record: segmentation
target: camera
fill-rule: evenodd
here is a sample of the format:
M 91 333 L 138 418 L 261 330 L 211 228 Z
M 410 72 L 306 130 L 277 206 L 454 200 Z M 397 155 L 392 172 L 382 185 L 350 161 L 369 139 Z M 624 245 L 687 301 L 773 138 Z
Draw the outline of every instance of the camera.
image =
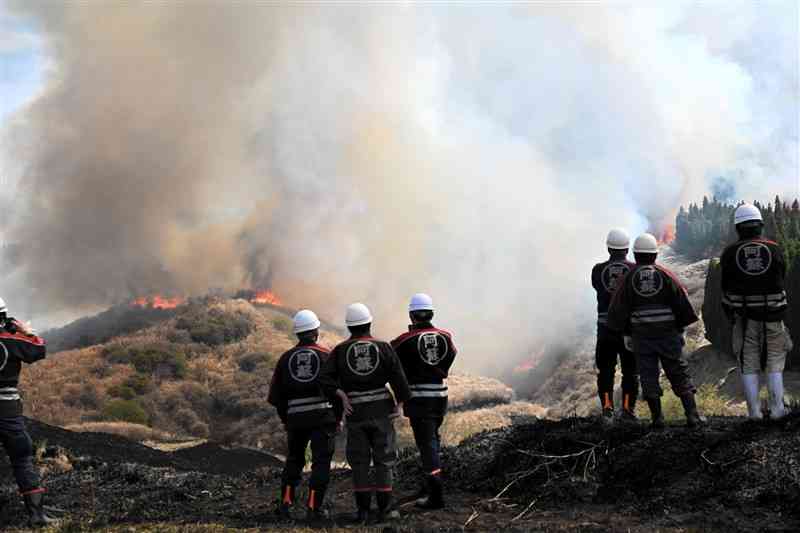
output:
M 0 313 L 0 328 L 1 328 L 9 333 L 14 334 L 18 332 L 15 322 L 16 322 L 14 318 L 6 315 L 6 313 Z

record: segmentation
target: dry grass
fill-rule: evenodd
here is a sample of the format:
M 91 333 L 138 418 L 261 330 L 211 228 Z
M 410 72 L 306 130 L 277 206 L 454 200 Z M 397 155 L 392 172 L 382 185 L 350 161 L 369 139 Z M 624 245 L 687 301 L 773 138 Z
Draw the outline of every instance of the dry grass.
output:
M 515 396 L 512 389 L 503 383 L 495 379 L 485 377 L 462 374 L 453 374 L 448 379 L 448 385 L 449 393 L 448 404 L 450 408 L 457 409 L 494 404 L 506 404 L 511 402 Z
M 461 412 L 452 412 L 446 416 L 440 432 L 443 445 L 450 446 L 456 445 L 468 437 L 485 430 L 491 430 L 511 425 L 515 417 L 534 417 L 543 418 L 547 416 L 547 409 L 539 405 L 526 402 L 513 402 L 508 404 Z M 398 444 L 399 448 L 414 446 L 413 435 L 407 418 L 403 418 L 397 427 L 398 431 Z
M 80 432 L 106 433 L 121 436 L 133 441 L 142 442 L 151 442 L 162 443 L 173 442 L 181 439 L 173 434 L 157 430 L 143 425 L 124 422 L 88 422 L 86 423 L 66 425 L 66 429 L 73 431 Z
M 239 341 L 212 347 L 191 341 L 183 330 L 176 329 L 177 316 L 149 328 L 117 338 L 107 344 L 53 354 L 43 361 L 26 368 L 22 374 L 21 387 L 25 395 L 25 414 L 48 423 L 82 430 L 114 433 L 139 441 L 174 440 L 172 436 L 215 439 L 225 442 L 270 447 L 283 439 L 282 431 L 274 431 L 280 424 L 275 410 L 266 403 L 266 394 L 274 365 L 280 355 L 294 344 L 286 331 L 275 329 L 274 324 L 287 319 L 285 314 L 271 308 L 255 308 L 245 300 L 212 300 L 207 304 L 226 313 L 237 313 L 247 318 L 252 326 L 252 333 Z M 183 380 L 158 372 L 139 374 L 130 363 L 112 364 L 106 359 L 104 348 L 111 344 L 125 348 L 159 344 L 186 355 L 186 372 Z M 123 390 L 130 394 L 129 380 L 138 375 L 149 375 L 150 387 L 131 398 L 145 410 L 150 427 L 111 423 L 103 417 L 103 407 Z M 260 354 L 256 364 L 246 372 L 241 370 L 240 361 L 255 353 Z M 323 331 L 322 344 L 333 345 L 341 340 L 335 333 Z

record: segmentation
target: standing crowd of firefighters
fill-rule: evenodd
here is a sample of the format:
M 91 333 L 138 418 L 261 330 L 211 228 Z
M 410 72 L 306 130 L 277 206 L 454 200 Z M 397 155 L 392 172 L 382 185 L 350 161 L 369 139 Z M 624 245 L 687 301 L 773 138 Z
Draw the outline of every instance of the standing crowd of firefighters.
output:
M 309 445 L 311 449 L 311 472 L 305 505 L 309 521 L 327 520 L 323 509 L 337 437 L 346 416 L 346 458 L 351 467 L 356 508 L 354 522 L 367 523 L 375 496 L 378 523 L 397 516 L 392 500 L 393 469 L 397 456 L 395 419 L 404 414 L 409 420 L 421 460 L 424 482 L 415 506 L 431 510 L 444 508 L 439 432 L 447 409 L 447 376 L 457 353 L 451 333 L 433 326 L 434 306 L 429 295 L 418 293 L 409 300 L 409 330 L 388 343 L 371 336 L 372 312 L 360 302 L 347 307 L 345 322 L 351 336 L 331 350 L 318 344 L 320 323 L 316 313 L 305 309 L 294 315 L 293 328 L 299 343 L 280 357 L 270 385 L 268 401 L 276 407 L 287 433 L 287 453 L 276 512 L 287 518 L 298 494 Z M 694 386 L 683 353 L 685 329 L 698 320 L 683 286 L 673 273 L 656 262 L 659 246 L 654 236 L 644 233 L 633 244 L 634 262 L 628 262 L 629 239 L 625 230 L 615 229 L 606 238 L 610 259 L 593 267 L 592 280 L 598 299 L 597 382 L 603 419 L 613 421 L 615 372 L 618 358 L 622 369 L 622 401 L 620 419 L 636 421 L 635 408 L 640 386 L 650 410 L 654 430 L 665 426 L 661 405 L 660 367 L 683 405 L 689 427 L 699 427 L 706 422 L 697 409 Z M 740 240 L 726 249 L 721 257 L 723 306 L 733 328 L 733 351 L 737 355 L 750 418 L 763 418 L 759 396 L 759 374 L 766 372 L 770 419 L 784 417 L 782 373 L 791 342 L 783 323 L 787 304 L 784 288 L 785 262 L 778 244 L 762 238 L 763 222 L 758 208 L 745 204 L 736 209 L 735 226 Z M 34 465 L 32 442 L 24 427 L 18 383 L 22 363 L 32 363 L 45 357 L 45 342 L 23 324 L 7 315 L 5 303 L 0 299 L 0 440 L 8 455 L 32 526 L 49 525 L 62 510 L 43 506 L 41 481 Z
M 353 522 L 364 524 L 369 520 L 373 496 L 377 507 L 376 522 L 399 517 L 393 506 L 393 469 L 397 456 L 395 420 L 403 414 L 408 417 L 420 455 L 425 480 L 416 503 L 417 508 L 433 510 L 444 508 L 441 472 L 439 431 L 447 409 L 448 388 L 445 380 L 457 353 L 451 333 L 433 326 L 434 306 L 430 296 L 419 292 L 411 298 L 408 309 L 411 323 L 407 331 L 389 343 L 371 335 L 372 314 L 365 304 L 355 303 L 346 308 L 345 322 L 351 336 L 331 350 L 318 345 L 320 321 L 311 310 L 301 310 L 294 316 L 294 330 L 299 343 L 281 356 L 276 366 L 270 388 L 269 402 L 275 406 L 287 430 L 287 454 L 277 512 L 288 519 L 306 463 L 306 447 L 311 446 L 311 473 L 305 506 L 308 520 L 313 523 L 328 520 L 323 505 L 328 485 L 336 435 L 346 415 L 346 458 L 352 469 L 353 491 L 356 507 Z
M 650 410 L 652 427 L 657 430 L 665 427 L 661 404 L 660 367 L 662 367 L 673 392 L 683 403 L 688 427 L 699 427 L 707 422 L 698 412 L 695 399 L 696 389 L 692 381 L 687 361 L 682 357 L 686 328 L 698 320 L 685 289 L 674 274 L 656 262 L 659 244 L 653 235 L 645 233 L 635 240 L 633 248 L 635 263 L 628 262 L 629 238 L 625 230 L 615 229 L 608 234 L 607 245 L 610 256 L 608 260 L 595 266 L 592 272 L 592 283 L 597 293 L 598 327 L 596 351 L 597 385 L 603 416 L 609 421 L 614 419 L 614 381 L 618 358 L 622 372 L 622 405 L 620 419 L 636 421 L 635 408 L 641 378 L 641 390 Z M 781 419 L 784 415 L 783 372 L 787 354 L 793 346 L 784 322 L 787 306 L 785 287 L 786 264 L 779 245 L 762 237 L 764 226 L 761 212 L 754 205 L 744 204 L 735 209 L 734 220 L 738 240 L 725 249 L 720 260 L 722 275 L 722 306 L 733 330 L 733 352 L 737 357 L 750 419 L 763 419 L 759 390 L 759 375 L 766 373 L 770 419 Z

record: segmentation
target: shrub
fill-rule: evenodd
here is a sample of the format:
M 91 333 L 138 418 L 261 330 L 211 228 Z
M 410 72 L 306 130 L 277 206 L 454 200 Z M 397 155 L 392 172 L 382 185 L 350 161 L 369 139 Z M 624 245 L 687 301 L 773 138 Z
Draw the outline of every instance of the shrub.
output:
M 128 364 L 131 360 L 131 354 L 128 348 L 120 344 L 112 344 L 103 349 L 103 357 L 111 364 Z
M 107 391 L 109 395 L 127 400 L 130 400 L 136 397 L 136 392 L 130 387 L 124 384 L 120 384 L 109 387 Z
M 109 402 L 103 407 L 103 415 L 105 419 L 110 420 L 128 422 L 138 424 L 146 425 L 148 421 L 148 416 L 142 407 L 134 400 L 117 399 Z
M 271 323 L 274 329 L 284 332 L 288 333 L 292 333 L 292 321 L 286 317 L 279 316 L 274 318 L 273 318 Z
M 96 383 L 92 382 L 85 382 L 81 388 L 78 398 L 80 405 L 90 409 L 96 409 L 100 407 L 101 401 L 101 395 Z
M 252 352 L 254 353 L 249 353 L 240 358 L 238 362 L 240 370 L 247 372 L 253 372 L 261 364 L 269 361 L 271 357 L 270 353 L 262 352 Z
M 195 437 L 202 438 L 208 438 L 209 434 L 210 434 L 209 427 L 207 424 L 201 421 L 197 421 L 189 430 L 190 434 Z
M 193 341 L 211 346 L 215 346 L 240 340 L 248 336 L 253 331 L 253 325 L 249 317 L 239 312 L 230 312 L 217 308 L 208 308 L 200 305 L 191 307 L 176 320 L 176 329 L 186 330 Z
M 131 376 L 125 381 L 125 385 L 135 391 L 139 395 L 147 394 L 154 387 L 150 375 L 138 373 Z
M 166 343 L 153 343 L 143 346 L 130 346 L 116 345 L 109 347 L 103 353 L 109 362 L 131 364 L 140 373 L 148 375 L 156 373 L 161 377 L 183 378 L 186 373 L 186 358 L 183 352 L 173 345 Z M 149 375 L 147 378 L 139 378 L 130 385 L 134 390 L 148 388 Z

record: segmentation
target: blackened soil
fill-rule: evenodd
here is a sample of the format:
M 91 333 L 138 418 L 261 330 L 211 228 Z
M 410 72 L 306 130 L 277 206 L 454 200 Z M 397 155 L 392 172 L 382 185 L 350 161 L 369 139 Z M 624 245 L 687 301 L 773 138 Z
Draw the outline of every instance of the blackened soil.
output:
M 394 527 L 399 531 L 684 531 L 688 529 L 727 531 L 800 531 L 800 414 L 794 414 L 779 424 L 756 424 L 738 419 L 713 419 L 707 429 L 694 431 L 675 425 L 662 432 L 650 432 L 646 425 L 605 425 L 597 419 L 571 419 L 531 423 L 479 434 L 443 452 L 447 505 L 446 511 L 422 512 L 414 510 L 410 495 L 417 490 L 421 478 L 415 453 L 403 451 L 397 467 L 396 493 L 402 518 Z M 271 512 L 279 489 L 280 469 L 272 460 L 247 468 L 253 452 L 222 449 L 212 444 L 172 454 L 146 449 L 118 437 L 76 434 L 31 423 L 35 440 L 46 433 L 48 444 L 68 449 L 73 470 L 46 475 L 50 501 L 69 511 L 71 517 L 85 525 L 134 524 L 153 522 L 225 524 L 234 527 L 257 527 L 267 530 L 291 528 L 291 522 L 277 520 Z M 348 471 L 336 471 L 333 477 L 328 506 L 341 525 L 353 506 Z M 25 514 L 13 493 L 13 483 L 6 473 L 2 495 L 7 501 L 0 527 L 21 527 Z

